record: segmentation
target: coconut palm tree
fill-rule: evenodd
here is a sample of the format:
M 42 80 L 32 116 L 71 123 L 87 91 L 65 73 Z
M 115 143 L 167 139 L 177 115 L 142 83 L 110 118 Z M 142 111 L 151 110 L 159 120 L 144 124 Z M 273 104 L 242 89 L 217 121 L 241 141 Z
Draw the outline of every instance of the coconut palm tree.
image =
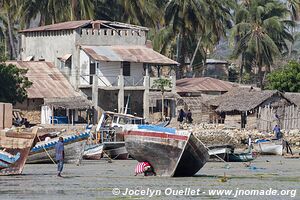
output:
M 193 53 L 189 52 L 190 48 L 185 41 L 194 41 L 191 43 L 197 43 L 197 41 L 200 41 L 202 49 L 208 45 L 203 41 L 209 41 L 215 44 L 219 41 L 221 37 L 226 37 L 225 33 L 226 27 L 230 25 L 231 16 L 230 13 L 230 9 L 235 7 L 235 1 L 229 0 L 222 1 L 214 0 L 171 0 L 166 4 L 165 17 L 165 22 L 167 26 L 172 26 L 173 38 L 166 33 L 162 34 L 174 41 L 174 36 L 176 39 L 177 56 L 176 59 L 180 64 L 179 71 L 177 77 L 181 77 L 183 73 L 183 68 L 185 61 L 187 57 L 192 57 Z M 210 40 L 205 39 L 209 34 Z
M 8 41 L 9 45 L 9 57 L 10 59 L 14 59 L 17 57 L 16 42 L 17 44 L 16 37 L 15 27 L 17 19 L 16 16 L 17 2 L 16 0 L 12 1 L 8 0 L 0 0 L 0 11 L 1 9 L 0 16 L 0 22 L 2 22 L 2 28 L 1 28 L 4 32 L 2 33 L 5 33 L 4 38 Z
M 71 11 L 70 20 L 76 20 L 89 19 L 93 19 L 94 17 L 95 12 L 94 11 L 94 1 L 92 0 L 69 0 Z
M 236 45 L 233 53 L 236 58 L 241 55 L 243 60 L 246 59 L 252 59 L 247 62 L 253 63 L 258 71 L 258 76 L 259 86 L 263 88 L 263 78 L 262 67 L 266 66 L 266 72 L 270 72 L 270 67 L 273 63 L 275 58 L 283 53 L 283 52 L 288 51 L 287 41 L 293 42 L 293 38 L 289 28 L 294 25 L 293 21 L 287 19 L 289 12 L 283 3 L 276 0 L 253 0 L 241 4 L 235 15 L 236 20 L 236 24 L 233 30 L 233 35 L 236 40 Z

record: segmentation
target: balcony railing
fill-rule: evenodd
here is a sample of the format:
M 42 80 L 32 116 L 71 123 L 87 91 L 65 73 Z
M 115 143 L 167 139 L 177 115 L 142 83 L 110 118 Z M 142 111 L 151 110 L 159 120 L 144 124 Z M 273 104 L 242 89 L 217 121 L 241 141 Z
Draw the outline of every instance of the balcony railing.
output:
M 118 82 L 119 78 L 118 76 L 107 76 L 89 75 L 80 75 L 80 82 L 82 86 L 89 86 L 93 85 L 96 77 L 98 84 L 98 86 L 104 86 L 109 87 L 114 86 L 118 86 Z
M 94 84 L 95 78 L 97 78 L 98 86 L 107 87 L 117 86 L 121 86 L 122 82 L 124 87 L 137 86 L 144 86 L 144 77 L 140 77 L 122 76 L 107 76 L 89 75 L 80 75 L 80 85 L 83 86 L 90 86 Z M 123 80 L 120 79 L 123 77 Z
M 144 84 L 144 77 L 138 77 L 124 76 L 124 86 L 143 86 Z

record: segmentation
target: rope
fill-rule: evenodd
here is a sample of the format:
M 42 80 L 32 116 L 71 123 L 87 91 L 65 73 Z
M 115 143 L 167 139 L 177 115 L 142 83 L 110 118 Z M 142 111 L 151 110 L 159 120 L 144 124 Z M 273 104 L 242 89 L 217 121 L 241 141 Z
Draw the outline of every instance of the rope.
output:
M 54 164 L 56 165 L 57 164 L 52 158 L 44 146 L 43 147 L 43 148 L 47 155 L 53 163 Z M 40 139 L 40 137 L 38 137 L 39 141 L 42 142 Z

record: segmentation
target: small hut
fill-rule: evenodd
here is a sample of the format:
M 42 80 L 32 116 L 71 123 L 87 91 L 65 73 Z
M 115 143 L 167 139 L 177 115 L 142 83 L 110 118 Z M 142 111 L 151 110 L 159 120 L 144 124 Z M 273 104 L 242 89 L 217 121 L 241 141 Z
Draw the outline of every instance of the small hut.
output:
M 44 106 L 42 106 L 41 115 L 41 124 L 60 123 L 68 124 L 81 123 L 88 123 L 92 122 L 95 123 L 97 122 L 93 122 L 93 116 L 95 111 L 92 106 L 93 106 L 92 102 L 85 97 L 83 96 L 73 96 L 75 97 L 65 98 L 45 98 L 44 101 Z
M 256 128 L 260 130 L 270 131 L 277 124 L 283 126 L 285 112 L 284 108 L 293 104 L 281 92 L 274 90 L 267 90 L 261 91 L 256 89 L 250 88 L 237 88 L 232 90 L 225 94 L 224 94 L 210 102 L 210 104 L 212 107 L 224 121 L 224 124 L 229 127 L 254 129 Z

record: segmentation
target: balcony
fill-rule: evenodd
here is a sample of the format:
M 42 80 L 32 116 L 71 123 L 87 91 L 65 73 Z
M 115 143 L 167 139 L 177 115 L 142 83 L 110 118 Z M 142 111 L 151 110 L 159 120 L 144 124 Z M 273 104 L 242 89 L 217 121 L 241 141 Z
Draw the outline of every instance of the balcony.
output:
M 108 89 L 123 87 L 125 88 L 128 87 L 137 87 L 139 88 L 144 87 L 144 77 L 140 77 L 122 76 L 108 76 L 88 75 L 80 75 L 80 88 L 87 88 L 92 87 L 94 83 L 98 83 L 97 84 L 99 88 Z

